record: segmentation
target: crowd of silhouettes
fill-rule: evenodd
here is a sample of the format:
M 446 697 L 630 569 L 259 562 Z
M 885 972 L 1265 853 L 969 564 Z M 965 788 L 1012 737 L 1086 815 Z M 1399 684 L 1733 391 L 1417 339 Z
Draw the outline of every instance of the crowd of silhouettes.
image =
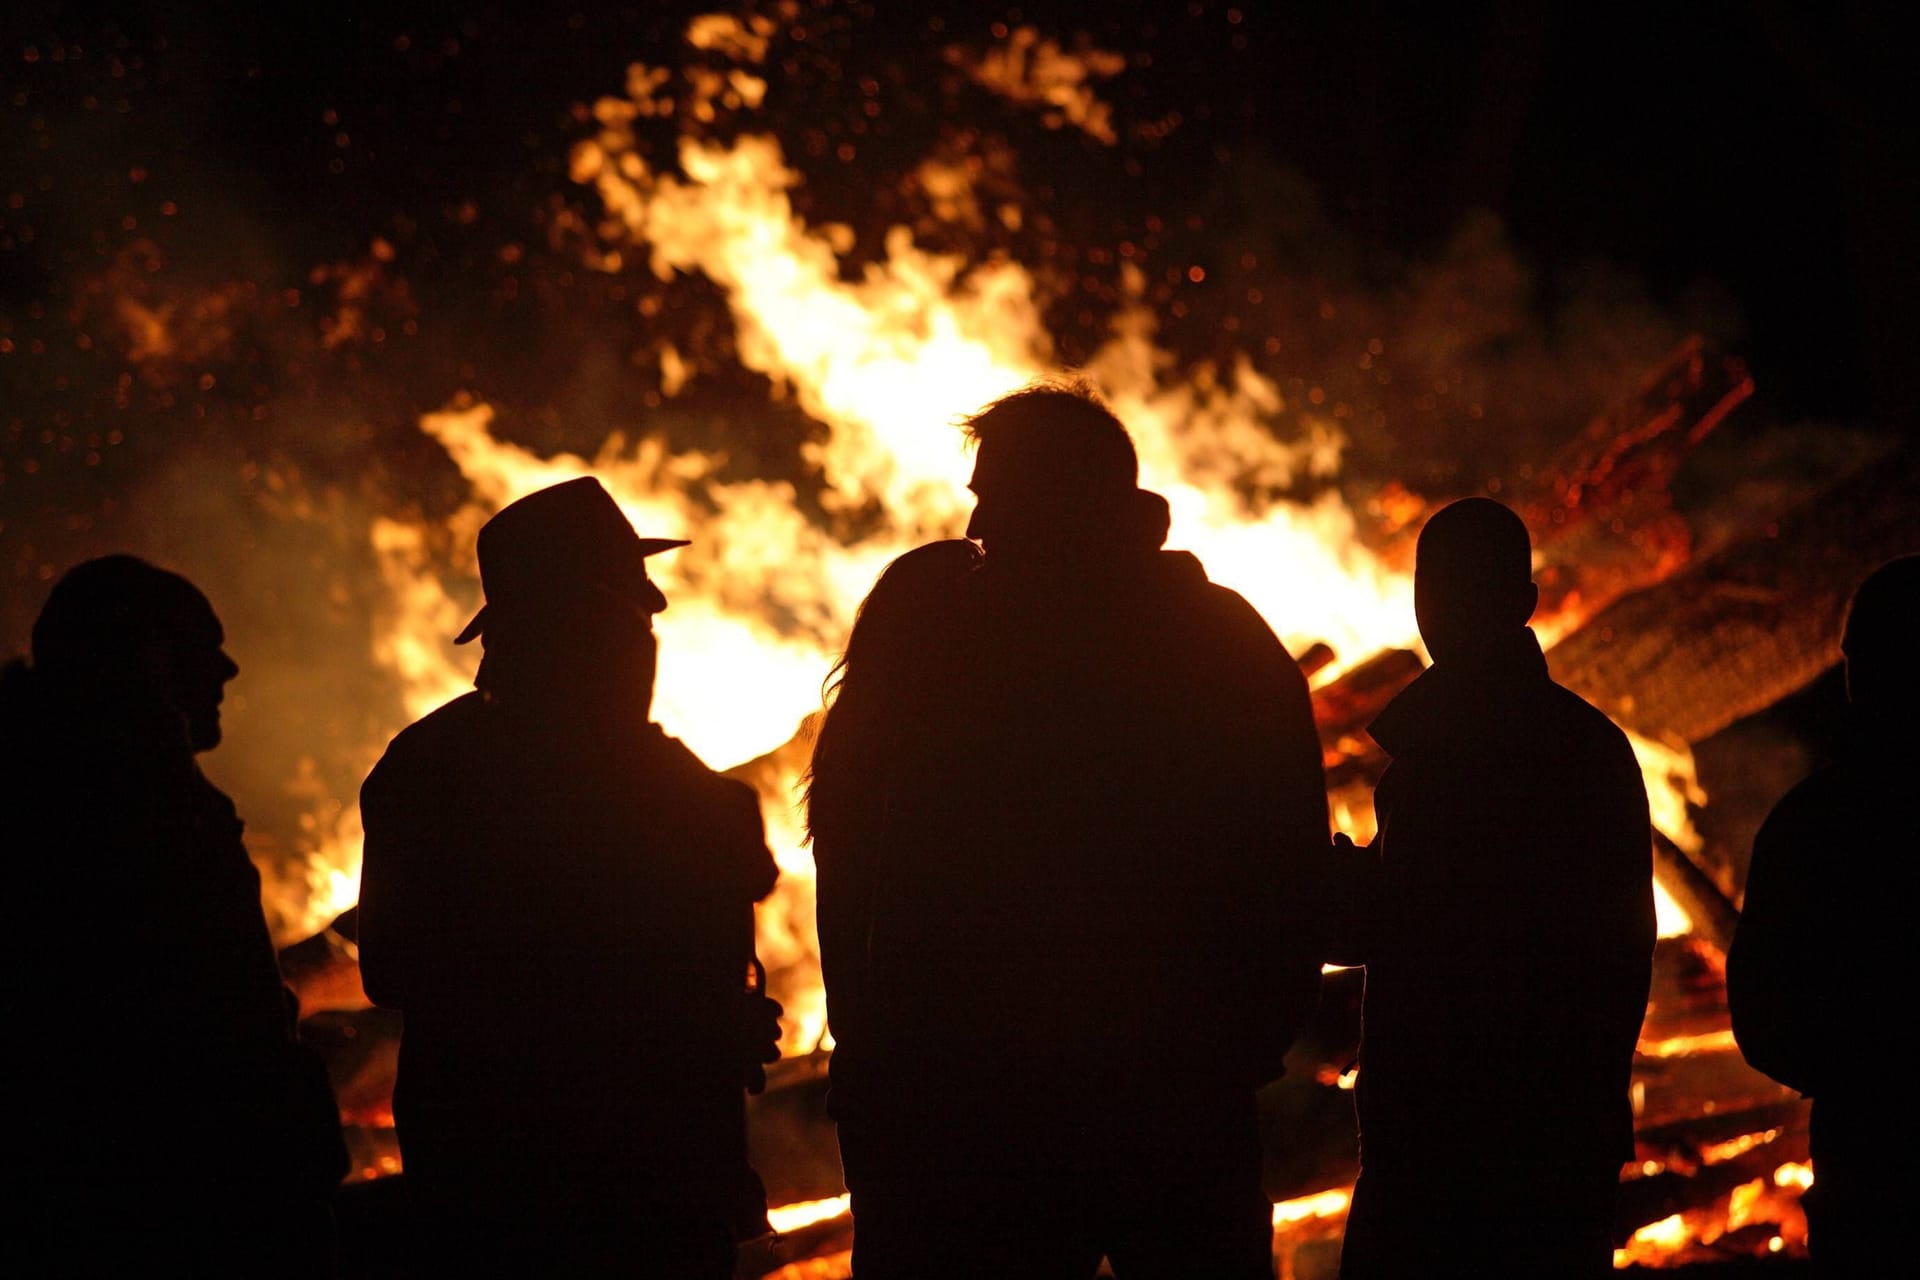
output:
M 1617 1173 L 1633 1153 L 1630 1074 L 1655 945 L 1647 798 L 1625 734 L 1551 677 L 1529 622 L 1537 602 L 1528 529 L 1498 502 L 1468 498 L 1433 515 L 1416 545 L 1415 616 L 1432 664 L 1370 726 L 1388 757 L 1369 845 L 1332 833 L 1308 682 L 1264 618 L 1168 541 L 1168 504 L 1144 489 L 1125 427 L 1083 387 L 1042 383 L 968 418 L 976 506 L 966 536 L 909 550 L 878 577 L 831 676 L 805 792 L 834 1055 L 830 1080 L 860 1280 L 1092 1277 L 1272 1277 L 1271 1224 L 1255 1099 L 1314 1010 L 1323 962 L 1366 966 L 1357 1096 L 1362 1160 L 1341 1258 L 1342 1277 L 1598 1277 L 1611 1272 Z M 399 1271 L 418 1276 L 733 1276 L 740 1243 L 768 1233 L 765 1193 L 747 1158 L 745 1098 L 778 1055 L 779 1017 L 754 951 L 754 907 L 777 881 L 754 791 L 713 771 L 650 719 L 663 596 L 645 561 L 684 543 L 639 537 L 598 481 L 580 478 L 510 503 L 478 535 L 484 607 L 457 639 L 484 644 L 475 689 L 398 734 L 365 784 L 360 964 L 368 996 L 406 1014 L 394 1101 L 413 1241 Z M 333 1267 L 330 1199 L 346 1165 L 331 1087 L 280 978 L 238 816 L 194 759 L 219 744 L 222 689 L 238 672 L 211 604 L 187 580 L 128 556 L 105 556 L 61 577 L 33 630 L 31 658 L 0 678 L 0 801 L 19 911 L 4 934 L 15 1124 L 8 1275 L 327 1276 Z M 1842 642 L 1856 731 L 1846 756 L 1787 795 L 1760 833 L 1727 979 L 1735 1033 L 1754 1065 L 1813 1098 L 1813 1250 L 1830 1275 L 1867 1275 L 1883 1264 L 1912 1179 L 1882 1172 L 1877 1128 L 1896 1032 L 1870 1029 L 1897 1004 L 1904 902 L 1856 872 L 1915 852 L 1909 778 L 1920 684 L 1903 631 L 1920 612 L 1920 556 L 1886 565 L 1858 590 Z

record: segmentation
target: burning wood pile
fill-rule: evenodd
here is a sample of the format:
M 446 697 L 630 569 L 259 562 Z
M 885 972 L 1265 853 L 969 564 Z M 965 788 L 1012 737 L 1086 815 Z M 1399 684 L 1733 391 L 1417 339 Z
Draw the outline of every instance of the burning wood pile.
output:
M 1542 631 L 1555 677 L 1610 713 L 1635 739 L 1653 803 L 1662 936 L 1634 1080 L 1637 1160 L 1624 1170 L 1616 1265 L 1654 1267 L 1804 1249 L 1805 1223 L 1797 1198 L 1810 1183 L 1806 1103 L 1743 1064 L 1725 1010 L 1724 966 L 1744 868 L 1697 833 L 1691 815 L 1706 799 L 1694 774 L 1692 746 L 1802 690 L 1836 664 L 1841 607 L 1852 584 L 1881 561 L 1920 544 L 1920 519 L 1904 499 L 1920 478 L 1920 462 L 1908 455 L 1882 461 L 1696 559 L 1667 487 L 1689 452 L 1752 390 L 1743 366 L 1694 340 L 1679 348 L 1632 400 L 1604 415 L 1511 501 L 1528 516 L 1541 549 Z M 1357 1167 L 1350 1104 L 1362 974 L 1335 970 L 1327 975 L 1321 1016 L 1266 1099 L 1277 1257 L 1289 1278 L 1329 1274 Z M 847 1274 L 850 1225 L 823 1099 L 832 1038 L 819 1029 L 788 1041 L 789 1054 L 754 1107 L 755 1152 L 783 1233 L 762 1263 L 786 1280 Z M 290 975 L 319 1013 L 309 1027 L 334 1047 L 344 1110 L 366 1180 L 398 1170 L 388 1098 L 397 1025 L 359 1000 L 352 969 L 351 919 L 288 954 Z M 1318 681 L 1313 696 L 1337 826 L 1363 839 L 1371 832 L 1370 792 L 1386 763 L 1365 726 L 1424 666 L 1415 650 L 1391 647 L 1353 662 L 1317 643 L 1302 651 L 1303 666 L 1334 677 Z M 770 816 L 785 813 L 811 741 L 807 724 L 784 745 L 731 771 L 763 792 Z M 1411 536 L 1434 503 L 1401 490 L 1380 497 L 1382 557 L 1411 557 Z M 783 975 L 789 993 L 818 979 L 803 961 Z
M 1841 611 L 1850 589 L 1875 566 L 1920 544 L 1920 517 L 1904 498 L 1920 479 L 1920 460 L 1904 456 L 1864 470 L 1697 561 L 1665 499 L 1666 485 L 1684 456 L 1752 390 L 1743 368 L 1690 342 L 1649 379 L 1638 400 L 1602 417 L 1516 504 L 1527 514 L 1543 556 L 1541 628 L 1555 677 L 1607 711 L 1635 738 L 1656 814 L 1655 861 L 1663 933 L 1634 1075 L 1637 1159 L 1623 1171 L 1616 1266 L 1656 1267 L 1804 1250 L 1807 1226 L 1797 1198 L 1811 1183 L 1805 1101 L 1745 1065 L 1732 1038 L 1725 999 L 1725 953 L 1737 916 L 1742 871 L 1694 832 L 1688 810 L 1706 799 L 1693 775 L 1691 746 L 1801 690 L 1837 663 Z M 1353 1086 L 1361 974 L 1329 972 L 1320 1022 L 1267 1100 L 1276 1249 L 1284 1276 L 1331 1275 L 1356 1165 L 1350 1111 L 1339 1095 Z M 1363 837 L 1371 828 L 1370 794 L 1386 762 L 1364 727 L 1425 666 L 1417 652 L 1396 648 L 1371 655 L 1313 691 L 1337 825 Z M 799 1212 L 813 1248 L 845 1249 L 834 1202 L 819 1199 Z M 1327 645 L 1315 645 L 1301 656 L 1311 672 L 1337 659 Z M 1424 514 L 1431 504 L 1398 493 L 1392 505 Z M 840 1274 L 833 1260 L 782 1275 Z M 1858 519 L 1837 527 L 1834 510 L 1856 511 Z

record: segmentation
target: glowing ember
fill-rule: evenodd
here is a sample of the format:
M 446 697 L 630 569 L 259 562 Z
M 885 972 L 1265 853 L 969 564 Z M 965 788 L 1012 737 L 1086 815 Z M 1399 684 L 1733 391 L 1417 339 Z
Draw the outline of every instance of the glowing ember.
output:
M 852 1250 L 844 1250 L 814 1258 L 792 1263 L 766 1275 L 762 1280 L 847 1280 L 852 1274 Z
M 1806 1219 L 1799 1196 L 1811 1182 L 1811 1171 L 1801 1163 L 1781 1164 L 1771 1179 L 1760 1177 L 1738 1185 L 1708 1205 L 1674 1214 L 1641 1227 L 1614 1256 L 1615 1267 L 1641 1266 L 1661 1268 L 1717 1259 L 1735 1253 L 1803 1251 L 1807 1236 Z M 1727 1149 L 1748 1142 L 1743 1151 L 1772 1140 L 1779 1132 L 1771 1131 L 1720 1144 Z M 1766 1234 L 1754 1239 L 1751 1233 L 1769 1228 Z M 1722 1155 L 1723 1161 L 1743 1152 Z
M 1730 1140 L 1702 1147 L 1699 1154 L 1703 1164 L 1713 1165 L 1737 1158 L 1756 1148 L 1773 1142 L 1779 1138 L 1783 1130 L 1776 1128 L 1762 1132 L 1743 1135 Z
M 1736 1053 L 1738 1049 L 1733 1033 L 1730 1029 L 1680 1036 L 1654 1041 L 1641 1040 L 1635 1048 L 1640 1056 L 1650 1058 L 1677 1058 L 1712 1053 Z
M 1625 1248 L 1614 1250 L 1614 1264 L 1616 1268 L 1626 1268 L 1649 1254 L 1655 1258 L 1679 1249 L 1692 1237 L 1681 1215 L 1675 1214 L 1644 1226 L 1634 1232 Z
M 1788 1162 L 1778 1167 L 1773 1176 L 1775 1186 L 1784 1189 L 1790 1188 L 1803 1192 L 1811 1188 L 1814 1182 L 1814 1171 L 1808 1163 Z
M 1308 1221 L 1328 1219 L 1345 1215 L 1350 1208 L 1352 1187 L 1330 1190 L 1316 1194 L 1276 1203 L 1273 1207 L 1273 1224 L 1276 1229 Z
M 768 1216 L 775 1232 L 786 1233 L 846 1215 L 850 1212 L 850 1194 L 826 1199 L 799 1202 L 770 1209 Z

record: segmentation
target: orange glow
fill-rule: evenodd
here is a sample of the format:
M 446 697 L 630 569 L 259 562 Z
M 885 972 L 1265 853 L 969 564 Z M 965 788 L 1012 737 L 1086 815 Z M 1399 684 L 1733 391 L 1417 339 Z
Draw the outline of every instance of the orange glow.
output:
M 1343 1215 L 1350 1209 L 1352 1187 L 1330 1190 L 1277 1203 L 1273 1207 L 1273 1224 L 1276 1229 L 1308 1221 L 1328 1219 Z
M 1748 1134 L 1726 1141 L 1700 1148 L 1700 1157 L 1703 1164 L 1713 1165 L 1737 1158 L 1760 1146 L 1774 1142 L 1784 1131 L 1775 1127 L 1763 1132 Z
M 1803 1251 L 1807 1237 L 1806 1219 L 1799 1199 L 1810 1175 L 1803 1164 L 1780 1165 L 1771 1179 L 1760 1177 L 1738 1185 L 1713 1202 L 1650 1223 L 1635 1232 L 1624 1248 L 1614 1251 L 1615 1268 L 1634 1266 L 1663 1268 L 1719 1259 L 1731 1253 L 1750 1254 L 1758 1243 L 1742 1244 L 1730 1238 L 1750 1228 L 1771 1226 L 1774 1230 L 1763 1238 L 1766 1252 Z M 1773 1139 L 1766 1133 L 1745 1136 L 1757 1146 Z
M 850 1211 L 850 1195 L 843 1194 L 832 1198 L 794 1203 L 771 1209 L 767 1215 L 775 1233 L 785 1233 L 847 1215 Z
M 847 1280 L 852 1274 L 852 1250 L 846 1250 L 788 1264 L 766 1275 L 762 1280 Z
M 736 327 L 738 360 L 825 428 L 802 454 L 822 484 L 824 516 L 803 513 L 788 482 L 719 480 L 724 459 L 627 436 L 645 421 L 613 423 L 595 454 L 543 456 L 497 437 L 490 406 L 462 398 L 420 422 L 466 478 L 472 500 L 439 526 L 399 516 L 374 521 L 370 534 L 385 590 L 369 640 L 375 661 L 400 685 L 407 715 L 417 717 L 469 688 L 476 654 L 447 643 L 477 603 L 471 547 L 480 525 L 501 506 L 539 488 L 588 473 L 599 476 L 643 535 L 688 538 L 693 545 L 651 562 L 672 607 L 656 620 L 662 646 L 654 717 L 718 769 L 777 753 L 753 769 L 782 883 L 759 913 L 759 947 L 786 1015 L 784 1050 L 804 1053 L 828 1044 L 813 918 L 813 868 L 794 791 L 807 759 L 804 743 L 783 750 L 812 711 L 860 600 L 886 562 L 911 546 L 964 529 L 970 461 L 953 421 L 993 398 L 1057 370 L 1037 284 L 1023 264 L 999 258 L 978 262 L 924 248 L 901 226 L 855 270 L 846 228 L 809 223 L 789 195 L 800 180 L 777 137 L 744 129 L 718 141 L 706 125 L 724 112 L 749 125 L 764 83 L 755 74 L 771 29 L 756 20 L 701 18 L 686 33 L 703 56 L 683 74 L 635 65 L 623 92 L 593 105 L 598 133 L 574 147 L 570 171 L 604 206 L 589 264 L 608 271 L 645 261 L 658 276 L 701 275 L 725 297 Z M 1335 418 L 1289 404 L 1248 355 L 1183 368 L 1157 341 L 1143 276 L 1132 270 L 1110 335 L 1080 370 L 1128 426 L 1140 456 L 1141 482 L 1169 500 L 1172 546 L 1195 551 L 1214 579 L 1242 592 L 1295 651 L 1324 640 L 1338 656 L 1321 681 L 1384 648 L 1417 645 L 1409 573 L 1375 555 L 1337 487 L 1298 503 L 1265 497 L 1299 478 L 1336 476 L 1345 439 Z M 359 814 L 349 804 L 319 822 L 299 905 L 283 914 L 317 928 L 356 899 L 360 850 Z M 1660 828 L 1685 845 L 1688 803 L 1703 802 L 1686 749 L 1636 740 Z M 641 121 L 678 122 L 677 169 L 658 167 L 639 144 Z M 702 374 L 668 343 L 657 354 L 668 396 Z M 1686 914 L 1660 894 L 1662 933 L 1686 932 Z M 1284 412 L 1298 428 L 1288 440 L 1275 429 Z
M 1727 1029 L 1692 1035 L 1681 1036 L 1655 1041 L 1641 1040 L 1636 1047 L 1636 1051 L 1641 1057 L 1656 1058 L 1671 1058 L 1713 1053 L 1738 1052 L 1738 1047 L 1732 1031 Z
M 1814 1171 L 1808 1163 L 1788 1162 L 1778 1167 L 1773 1174 L 1773 1181 L 1776 1187 L 1784 1189 L 1790 1188 L 1803 1192 L 1811 1188 L 1814 1182 Z

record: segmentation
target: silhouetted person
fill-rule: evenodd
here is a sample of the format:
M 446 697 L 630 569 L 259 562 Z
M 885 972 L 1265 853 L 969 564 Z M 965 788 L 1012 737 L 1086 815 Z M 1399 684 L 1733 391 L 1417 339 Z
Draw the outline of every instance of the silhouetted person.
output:
M 1777 1080 L 1813 1098 L 1811 1145 L 1815 1182 L 1806 1197 L 1812 1255 L 1819 1274 L 1846 1277 L 1887 1275 L 1908 1249 L 1903 1230 L 1920 1182 L 1888 1116 L 1902 1105 L 1907 1071 L 1891 1047 L 1902 1041 L 1913 964 L 1910 936 L 1912 859 L 1920 849 L 1920 826 L 1910 792 L 1920 761 L 1920 665 L 1915 661 L 1914 619 L 1920 616 L 1920 555 L 1892 561 L 1869 576 L 1852 599 L 1842 640 L 1851 723 L 1840 758 L 1801 782 L 1774 808 L 1756 838 L 1740 920 L 1728 960 L 1728 996 L 1734 1031 L 1747 1061 Z
M 832 1103 L 855 1214 L 855 1274 L 863 1278 L 1090 1276 L 1104 1253 L 1122 1276 L 1270 1276 L 1271 1209 L 1263 1190 L 1253 1092 L 1277 1075 L 1298 1019 L 1311 1010 L 1318 972 L 1284 927 L 1292 862 L 1327 844 L 1326 799 L 1305 679 L 1265 623 L 1238 595 L 1210 583 L 1192 555 L 1165 551 L 1167 504 L 1136 488 L 1136 455 L 1121 423 L 1087 394 L 1043 386 L 1006 397 L 974 417 L 976 510 L 967 533 L 985 546 L 978 568 L 958 549 L 928 548 L 947 563 L 898 561 L 878 584 L 856 627 L 837 699 L 826 717 L 812 791 L 822 939 L 835 1041 Z M 931 624 L 895 625 L 918 598 Z M 890 600 L 896 576 L 912 568 L 903 600 Z
M 657 650 L 650 617 L 667 604 L 646 573 L 644 557 L 683 543 L 639 538 L 597 480 L 576 479 L 506 506 L 480 531 L 478 552 L 486 605 L 458 639 L 486 638 L 477 688 L 399 734 L 362 789 L 366 844 L 360 920 L 361 963 L 369 996 L 406 1014 L 394 1105 L 410 1199 L 422 1222 L 423 1265 L 434 1274 L 729 1276 L 737 1240 L 766 1231 L 764 1195 L 745 1158 L 743 1088 L 774 1055 L 776 1005 L 746 991 L 754 955 L 753 906 L 776 882 L 754 792 L 713 772 L 649 720 Z
M 332 1230 L 328 1199 L 347 1167 L 333 1097 L 318 1057 L 296 1043 L 294 1000 L 282 984 L 260 901 L 260 884 L 231 801 L 201 774 L 194 756 L 219 744 L 222 688 L 238 673 L 211 605 L 186 579 L 120 554 L 79 564 L 56 584 L 32 632 L 32 666 L 15 663 L 0 678 L 0 829 L 5 829 L 7 890 L 13 906 L 4 934 L 10 1225 L 0 1237 L 0 1268 L 13 1275 L 184 1275 L 234 1277 L 325 1275 L 331 1266 Z
M 806 797 L 809 827 L 816 844 L 818 923 L 822 960 L 841 1075 L 864 1048 L 868 937 L 887 869 L 878 855 L 886 836 L 887 806 L 872 803 L 875 796 L 895 797 L 909 783 L 943 789 L 951 780 L 915 776 L 913 746 L 922 733 L 952 721 L 958 699 L 966 697 L 965 605 L 971 578 L 982 557 L 973 542 L 957 539 L 930 543 L 899 556 L 888 565 L 861 606 L 845 652 L 830 678 L 831 713 L 823 718 L 813 749 Z
M 1379 825 L 1354 952 L 1337 958 L 1367 965 L 1357 1097 L 1363 1157 L 1341 1259 L 1344 1280 L 1438 1276 L 1560 1278 L 1610 1275 L 1614 1199 L 1620 1165 L 1633 1156 L 1630 1069 L 1648 992 L 1655 932 L 1648 811 L 1641 775 L 1625 735 L 1600 712 L 1552 681 L 1529 622 L 1537 602 L 1528 534 L 1520 519 L 1497 502 L 1472 498 L 1441 510 L 1422 531 L 1416 553 L 1415 614 L 1433 662 L 1369 727 L 1392 761 L 1374 797 Z

